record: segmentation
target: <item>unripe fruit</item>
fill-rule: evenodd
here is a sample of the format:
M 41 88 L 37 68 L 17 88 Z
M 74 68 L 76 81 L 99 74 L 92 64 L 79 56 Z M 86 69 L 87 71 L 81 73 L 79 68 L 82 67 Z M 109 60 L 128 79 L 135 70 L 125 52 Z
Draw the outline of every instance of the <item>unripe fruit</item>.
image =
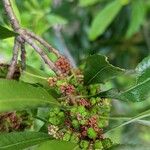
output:
M 72 121 L 72 125 L 75 129 L 79 129 L 80 126 L 78 120 L 73 119 L 75 120 Z
M 63 137 L 64 142 L 65 141 L 69 141 L 71 137 L 71 131 L 70 133 L 69 131 L 65 133 Z
M 75 134 L 72 134 L 70 140 L 70 141 L 74 143 L 78 143 L 80 141 L 79 137 Z
M 95 139 L 97 136 L 97 134 L 94 129 L 90 127 L 87 131 L 88 137 L 91 139 Z
M 103 146 L 101 141 L 97 140 L 96 140 L 94 144 L 94 149 L 101 150 L 103 150 Z
M 104 149 L 108 149 L 109 148 L 113 145 L 112 141 L 108 138 L 104 138 L 106 139 L 102 140 L 102 144 L 104 148 Z
M 80 145 L 81 148 L 83 149 L 87 149 L 89 145 L 89 142 L 85 140 L 81 140 Z
M 96 100 L 93 96 L 90 100 L 91 104 L 94 105 L 96 104 Z

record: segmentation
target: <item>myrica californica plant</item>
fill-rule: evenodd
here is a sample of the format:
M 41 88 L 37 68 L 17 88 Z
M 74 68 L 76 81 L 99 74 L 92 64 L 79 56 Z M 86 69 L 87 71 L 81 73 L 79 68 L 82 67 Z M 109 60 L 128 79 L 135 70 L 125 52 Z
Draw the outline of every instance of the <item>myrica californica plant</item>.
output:
M 13 52 L 13 56 L 10 65 L 0 64 L 1 78 L 8 78 L 6 79 L 0 79 L 0 113 L 0 131 L 7 132 L 0 135 L 0 149 L 24 149 L 39 144 L 39 149 L 44 150 L 49 148 L 56 149 L 61 149 L 61 145 L 68 149 L 99 150 L 106 150 L 118 146 L 105 134 L 110 121 L 109 119 L 111 107 L 111 98 L 119 99 L 123 101 L 131 101 L 136 102 L 144 100 L 149 96 L 149 91 L 147 87 L 150 87 L 150 76 L 146 74 L 150 68 L 150 58 L 148 57 L 141 62 L 137 67 L 135 71 L 137 74 L 137 84 L 131 88 L 125 91 L 119 92 L 117 90 L 111 89 L 105 92 L 101 87 L 101 85 L 108 80 L 124 73 L 126 71 L 110 64 L 105 56 L 101 55 L 92 55 L 87 58 L 83 67 L 73 68 L 68 58 L 62 55 L 47 42 L 32 32 L 21 27 L 15 15 L 11 5 L 10 0 L 3 0 L 3 4 L 7 15 L 13 30 L 12 34 L 15 36 Z M 26 70 L 31 67 L 26 65 L 25 48 L 25 44 L 30 45 L 41 57 L 51 70 L 55 72 L 54 76 L 39 77 L 43 72 L 38 71 L 37 75 L 32 75 L 32 73 L 25 74 Z M 56 55 L 56 60 L 52 61 L 45 52 L 45 50 Z M 139 119 L 150 116 L 147 112 L 143 115 L 139 115 L 137 118 Z M 36 119 L 40 120 L 42 125 L 36 128 Z M 132 122 L 132 117 L 131 119 L 118 127 L 120 127 Z M 21 62 L 18 61 L 19 50 L 21 50 Z M 44 116 L 39 113 L 44 114 L 44 110 L 48 115 Z M 27 108 L 31 111 L 17 111 L 20 110 L 26 110 Z M 23 132 L 12 132 L 14 131 L 25 131 Z M 44 145 L 49 145 L 46 149 Z M 33 132 L 34 130 L 39 132 Z M 32 68 L 36 73 L 35 69 Z

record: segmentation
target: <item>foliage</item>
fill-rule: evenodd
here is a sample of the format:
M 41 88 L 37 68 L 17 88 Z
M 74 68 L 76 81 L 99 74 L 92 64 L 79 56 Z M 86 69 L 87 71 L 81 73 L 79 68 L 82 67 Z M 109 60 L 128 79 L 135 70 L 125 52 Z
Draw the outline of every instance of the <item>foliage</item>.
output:
M 145 150 L 149 148 L 149 136 L 147 130 L 149 130 L 149 119 L 150 115 L 149 108 L 150 93 L 149 95 L 150 78 L 149 33 L 149 21 L 147 16 L 150 9 L 150 2 L 146 0 L 111 0 L 81 0 L 77 1 L 61 0 L 55 3 L 50 0 L 42 0 L 44 1 L 34 0 L 26 1 L 12 0 L 13 4 L 13 8 L 22 26 L 27 27 L 45 38 L 49 42 L 60 50 L 64 54 L 71 53 L 79 67 L 76 69 L 71 69 L 68 76 L 56 76 L 54 72 L 46 67 L 43 62 L 39 61 L 39 57 L 27 45 L 27 63 L 26 70 L 22 71 L 19 63 L 19 78 L 13 78 L 16 80 L 8 80 L 4 79 L 8 70 L 8 65 L 4 64 L 0 65 L 0 83 L 0 113 L 0 126 L 1 121 L 8 129 L 7 131 L 24 131 L 22 132 L 0 133 L 0 149 L 24 149 L 29 148 L 37 150 L 54 149 L 85 149 L 89 148 L 98 149 L 119 149 L 117 150 L 136 149 Z M 7 40 L 0 41 L 0 57 L 10 58 L 10 52 L 12 48 L 12 39 L 6 39 L 7 38 L 18 35 L 12 31 L 7 29 L 9 25 L 4 16 L 0 18 L 0 39 L 5 39 Z M 18 114 L 20 110 L 31 114 L 18 119 L 15 115 L 8 114 Z M 59 61 L 49 52 L 50 59 L 54 62 Z M 28 126 L 19 127 L 21 121 L 25 122 Z M 0 14 L 1 16 L 4 12 L 0 1 Z M 3 130 L 4 125 L 0 127 L 0 131 Z M 8 127 L 15 127 L 13 130 Z M 109 61 L 105 56 L 109 56 Z

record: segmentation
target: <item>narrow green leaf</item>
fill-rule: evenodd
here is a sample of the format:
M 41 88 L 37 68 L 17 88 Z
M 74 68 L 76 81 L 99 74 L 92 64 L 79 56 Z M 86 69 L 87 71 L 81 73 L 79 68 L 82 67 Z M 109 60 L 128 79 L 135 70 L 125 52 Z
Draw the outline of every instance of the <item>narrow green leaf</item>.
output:
M 112 1 L 108 4 L 101 10 L 100 10 L 93 20 L 92 23 L 92 24 L 89 31 L 89 38 L 90 40 L 94 40 L 99 36 L 104 33 L 104 32 L 114 19 L 117 15 L 121 9 L 123 5 L 120 1 L 118 3 L 118 0 L 113 0 L 115 1 Z
M 79 6 L 84 7 L 93 5 L 101 1 L 102 0 L 79 0 Z
M 123 70 L 110 64 L 105 56 L 101 55 L 91 55 L 93 56 L 89 56 L 86 61 L 86 64 L 84 72 L 84 80 L 85 84 L 102 83 L 116 76 L 121 74 L 122 72 L 123 74 Z
M 50 136 L 48 134 L 37 132 L 12 132 L 10 133 L 1 133 L 0 136 L 0 150 L 20 150 L 36 145 L 42 143 L 40 142 L 44 142 L 50 139 Z
M 35 87 L 29 84 L 21 82 L 13 81 L 15 80 L 10 80 L 0 79 L 0 112 L 16 110 L 22 110 L 28 108 L 35 108 L 39 106 L 52 105 L 58 105 L 58 102 L 44 89 L 40 87 Z
M 129 38 L 130 37 L 135 33 L 139 31 L 141 24 L 142 26 L 143 21 L 145 18 L 146 13 L 144 3 L 140 0 L 133 0 L 131 3 L 131 14 L 130 23 L 126 34 L 126 38 Z
M 0 25 L 0 39 L 4 39 L 15 36 L 18 34 Z
M 119 128 L 127 125 L 134 122 L 146 117 L 149 117 L 150 115 L 150 110 L 148 110 L 146 111 L 141 113 L 127 121 L 117 126 L 112 128 L 113 129 L 109 129 L 108 131 L 105 132 L 107 133 L 115 130 Z
M 141 145 L 137 144 L 117 144 L 119 145 L 115 145 L 109 149 L 107 150 L 149 150 L 149 145 L 146 145 L 142 144 L 144 145 L 139 144 Z
M 136 68 L 137 76 L 137 83 L 143 82 L 145 80 L 149 78 L 150 78 L 150 56 L 146 57 L 145 59 L 143 59 L 141 63 L 140 62 Z
M 21 73 L 20 80 L 28 83 L 35 84 L 40 84 L 47 87 L 48 86 L 48 82 L 47 80 L 49 76 L 49 75 L 44 72 L 43 72 L 40 70 L 39 70 L 27 65 L 26 68 L 27 69 L 22 72 Z
M 78 145 L 74 144 L 74 143 L 62 141 L 56 140 L 53 140 L 45 142 L 40 145 L 39 146 L 37 149 L 38 150 L 61 150 L 59 149 L 64 150 L 79 150 L 78 147 Z

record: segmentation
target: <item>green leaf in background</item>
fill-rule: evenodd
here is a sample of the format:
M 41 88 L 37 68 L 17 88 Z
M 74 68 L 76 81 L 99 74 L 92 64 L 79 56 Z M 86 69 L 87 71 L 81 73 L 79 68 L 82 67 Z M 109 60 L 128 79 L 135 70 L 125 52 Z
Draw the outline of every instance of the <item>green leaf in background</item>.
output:
M 109 149 L 107 150 L 149 150 L 149 145 L 146 145 L 142 144 L 144 145 L 139 144 L 141 145 L 137 144 L 117 144 L 119 145 L 115 145 Z
M 122 92 L 118 95 L 118 99 L 125 101 L 129 101 L 138 102 L 146 100 L 150 97 L 150 78 L 146 80 L 142 82 L 141 82 L 138 84 L 123 92 Z
M 53 27 L 52 26 L 57 24 L 62 25 L 67 24 L 67 20 L 64 18 L 58 15 L 52 14 L 54 15 L 51 14 L 46 17 L 46 18 L 48 22 L 49 26 L 49 27 Z
M 18 34 L 0 25 L 0 39 L 4 39 L 15 36 Z
M 0 79 L 0 112 L 16 110 L 22 110 L 28 108 L 34 108 L 39 106 L 52 105 L 58 105 L 57 101 L 44 89 L 40 87 L 35 87 L 29 84 L 12 80 Z
M 78 145 L 74 144 L 74 143 L 62 141 L 56 140 L 53 140 L 45 142 L 40 145 L 39 146 L 37 149 L 38 150 L 61 150 L 59 149 L 64 150 L 79 150 Z
M 143 82 L 145 80 L 149 78 L 150 78 L 150 56 L 149 56 L 144 59 L 143 60 L 141 63 L 140 62 L 136 68 L 137 76 L 137 83 Z
M 104 32 L 114 19 L 117 15 L 123 6 L 123 5 L 120 1 L 116 0 L 115 0 L 113 1 L 112 1 L 108 4 L 101 10 L 100 10 L 93 20 L 92 23 L 92 24 L 89 31 L 89 38 L 90 40 L 94 40 L 99 36 L 104 33 Z
M 102 0 L 80 0 L 79 2 L 79 6 L 84 7 L 93 5 L 101 1 Z
M 121 124 L 112 128 L 107 131 L 106 132 L 106 133 L 111 132 L 117 129 L 127 125 L 134 122 L 147 117 L 150 117 L 150 110 L 147 110 L 143 112 L 134 117 L 133 117 L 129 120 L 125 122 L 124 122 Z
M 50 136 L 48 134 L 37 132 L 12 132 L 10 133 L 1 133 L 0 136 L 0 150 L 22 150 L 26 148 L 30 147 L 34 145 L 36 145 L 42 142 L 44 142 L 50 139 Z
M 48 82 L 47 80 L 49 76 L 49 75 L 44 72 L 43 72 L 40 70 L 39 70 L 27 65 L 26 68 L 26 70 L 25 70 L 21 73 L 20 80 L 28 83 L 35 84 L 40 84 L 47 87 L 48 86 Z
M 127 90 L 122 92 L 118 92 L 118 90 L 114 89 L 109 89 L 111 90 L 101 92 L 95 96 L 98 96 L 106 98 L 111 98 L 120 100 L 125 101 L 138 102 L 146 100 L 150 97 L 150 91 L 149 93 L 150 85 L 150 78 L 134 86 Z
M 17 19 L 21 25 L 21 20 L 20 13 L 16 4 L 16 0 L 10 0 L 13 10 L 17 18 Z
M 86 85 L 90 84 L 99 83 L 103 83 L 108 80 L 114 77 L 123 73 L 123 70 L 110 64 L 105 56 L 101 55 L 91 55 L 93 56 L 89 56 L 86 60 L 86 64 L 84 72 L 84 81 Z
M 131 17 L 128 29 L 126 34 L 126 38 L 130 38 L 133 34 L 139 31 L 140 27 L 144 21 L 146 13 L 145 8 L 143 1 L 139 0 L 133 0 L 131 3 Z

